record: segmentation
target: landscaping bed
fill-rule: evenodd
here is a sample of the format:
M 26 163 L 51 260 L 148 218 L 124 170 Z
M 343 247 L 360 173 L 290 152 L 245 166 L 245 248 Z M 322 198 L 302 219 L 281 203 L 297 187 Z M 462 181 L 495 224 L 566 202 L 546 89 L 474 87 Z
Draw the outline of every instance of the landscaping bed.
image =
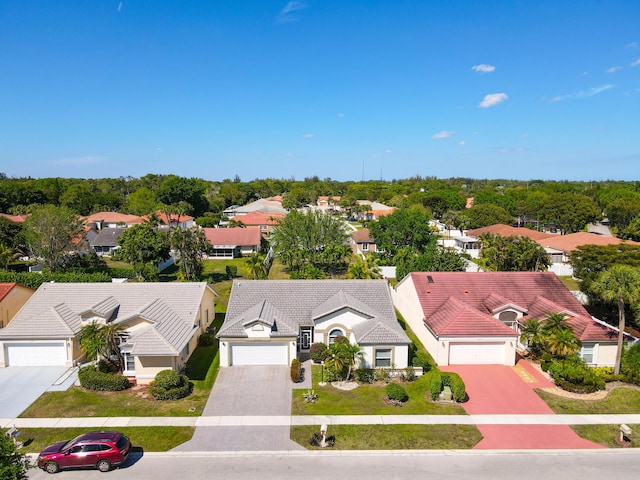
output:
M 109 428 L 121 432 L 130 438 L 134 449 L 140 449 L 147 452 L 165 452 L 191 439 L 195 429 L 194 427 L 181 427 L 159 426 L 157 427 L 125 427 Z M 47 446 L 59 441 L 72 439 L 92 429 L 85 428 L 21 428 L 19 440 L 25 442 L 32 440 L 22 450 L 28 453 L 39 453 Z
M 618 387 L 610 392 L 606 398 L 601 400 L 579 400 L 558 396 L 536 389 L 536 393 L 544 400 L 555 413 L 560 414 L 635 414 L 640 412 L 640 390 L 633 388 Z
M 327 433 L 335 437 L 335 445 L 329 448 L 315 447 L 310 445 L 309 441 L 313 434 L 319 431 L 318 426 L 297 426 L 291 427 L 291 439 L 308 449 L 345 450 L 390 450 L 453 449 L 471 449 L 482 439 L 482 435 L 474 425 L 330 425 Z

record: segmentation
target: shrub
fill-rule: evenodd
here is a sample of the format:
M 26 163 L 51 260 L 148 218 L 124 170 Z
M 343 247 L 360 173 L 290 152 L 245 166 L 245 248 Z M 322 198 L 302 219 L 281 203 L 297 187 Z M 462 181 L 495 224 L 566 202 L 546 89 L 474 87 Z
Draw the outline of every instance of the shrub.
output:
M 121 391 L 130 387 L 129 379 L 121 375 L 112 373 L 106 373 L 98 370 L 92 365 L 80 368 L 78 372 L 78 376 L 81 386 L 89 390 L 100 391 Z
M 411 382 L 415 381 L 417 377 L 415 369 L 411 367 L 406 367 L 402 372 L 401 376 L 404 381 Z
M 323 439 L 321 434 L 319 433 L 314 433 L 309 441 L 312 446 L 318 447 L 322 446 L 322 441 Z M 334 446 L 335 442 L 335 435 L 330 435 L 325 438 L 325 445 L 328 446 Z
M 438 399 L 439 395 L 443 388 L 443 381 L 441 373 L 438 371 L 433 371 L 430 376 L 429 381 L 429 389 L 431 397 L 434 401 Z
M 237 275 L 237 270 L 238 270 L 237 266 L 231 265 L 227 265 L 225 269 L 227 277 L 230 279 L 232 279 L 236 277 Z
M 418 367 L 422 367 L 424 373 L 428 372 L 432 368 L 433 362 L 431 356 L 427 352 L 423 351 L 417 351 L 415 355 L 412 360 L 412 365 Z
M 396 383 L 391 383 L 387 385 L 386 390 L 387 397 L 391 400 L 402 402 L 406 402 L 409 398 L 407 393 L 405 389 L 400 385 Z
M 640 384 L 640 343 L 635 343 L 623 351 L 621 362 L 621 375 L 624 380 L 631 383 Z
M 148 390 L 149 394 L 157 400 L 177 400 L 190 395 L 193 389 L 193 385 L 189 380 L 187 376 L 180 374 L 174 370 L 161 370 L 156 376 L 154 380 L 149 385 Z
M 342 381 L 344 376 L 336 369 L 332 367 L 325 366 L 324 369 L 324 380 L 327 382 Z
M 375 370 L 371 369 L 365 369 L 361 368 L 354 371 L 355 375 L 356 381 L 363 383 L 367 383 L 369 384 L 374 382 L 376 378 L 376 374 Z
M 445 376 L 448 378 L 448 384 L 451 388 L 453 397 L 456 402 L 462 402 L 466 400 L 466 386 L 464 382 L 460 376 L 454 373 L 449 373 Z M 443 378 L 444 381 L 444 375 Z
M 596 371 L 592 369 L 581 359 L 577 356 L 572 356 L 561 360 L 557 360 L 551 363 L 547 371 L 552 377 L 557 385 L 566 390 L 578 393 L 591 393 L 605 388 L 605 381 Z
M 311 345 L 310 350 L 310 356 L 311 360 L 315 363 L 319 363 L 325 361 L 329 355 L 329 350 L 327 345 L 320 342 L 316 342 Z
M 390 370 L 385 368 L 375 369 L 375 380 L 380 381 L 384 381 L 382 382 L 388 383 L 390 382 L 391 374 Z
M 305 403 L 314 403 L 317 401 L 318 397 L 314 390 L 309 390 L 305 393 L 303 393 L 303 399 Z
M 614 375 L 614 367 L 591 367 L 593 371 L 595 371 L 600 377 L 604 379 L 605 382 L 610 382 L 617 381 L 621 379 L 621 375 Z
M 211 334 L 204 333 L 199 337 L 198 341 L 198 345 L 203 346 L 211 346 L 215 344 L 215 335 Z
M 117 372 L 116 368 L 113 364 L 106 361 L 106 360 L 102 359 L 96 363 L 95 368 L 98 372 L 105 373 L 115 373 Z
M 302 369 L 301 362 L 296 358 L 297 359 L 293 359 L 291 365 L 290 369 L 290 373 L 291 379 L 293 383 L 300 383 L 302 380 Z

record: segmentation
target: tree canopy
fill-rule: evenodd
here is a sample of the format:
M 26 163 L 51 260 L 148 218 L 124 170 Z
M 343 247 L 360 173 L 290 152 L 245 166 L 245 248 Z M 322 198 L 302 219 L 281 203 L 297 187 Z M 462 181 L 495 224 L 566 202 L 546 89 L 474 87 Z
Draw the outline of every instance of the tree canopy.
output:
M 132 264 L 139 278 L 146 280 L 154 280 L 158 278 L 158 264 L 169 258 L 170 248 L 168 236 L 165 232 L 159 229 L 155 228 L 149 223 L 143 223 L 127 229 L 123 232 L 119 240 L 120 248 L 117 253 L 122 259 Z
M 548 255 L 542 246 L 528 237 L 516 235 L 505 237 L 495 234 L 486 233 L 480 236 L 482 247 L 480 251 L 479 262 L 484 269 L 490 271 L 546 271 L 548 267 L 551 263 Z
M 583 230 L 589 222 L 593 222 L 601 218 L 601 210 L 594 200 L 584 195 L 575 193 L 556 193 L 548 196 L 541 203 L 539 213 L 539 220 L 545 223 L 554 224 L 560 229 L 562 234 L 577 232 Z
M 408 247 L 419 253 L 424 252 L 429 246 L 436 244 L 437 238 L 432 231 L 429 222 L 431 218 L 422 210 L 414 208 L 395 210 L 392 214 L 381 217 L 377 222 L 372 222 L 369 227 L 371 236 L 375 240 L 380 257 L 388 261 L 394 258 L 401 248 Z

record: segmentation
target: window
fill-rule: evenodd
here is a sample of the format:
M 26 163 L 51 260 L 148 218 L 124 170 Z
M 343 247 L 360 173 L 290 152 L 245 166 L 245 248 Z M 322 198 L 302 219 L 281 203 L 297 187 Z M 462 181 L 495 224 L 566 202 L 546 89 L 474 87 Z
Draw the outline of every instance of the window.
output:
M 122 356 L 123 355 L 125 367 L 124 370 L 128 372 L 135 372 L 135 357 L 129 353 L 127 352 L 123 352 Z
M 391 365 L 392 353 L 392 349 L 376 349 L 375 352 L 375 367 L 390 367 Z
M 337 337 L 344 336 L 344 332 L 341 329 L 337 328 L 330 331 L 328 341 L 329 339 L 329 345 L 331 345 L 336 342 Z
M 362 245 L 362 250 L 364 251 L 368 251 L 369 249 L 369 243 L 367 242 L 363 242 Z
M 585 361 L 588 364 L 594 364 L 595 362 L 595 345 L 583 345 L 581 350 L 580 352 L 580 356 L 584 362 Z

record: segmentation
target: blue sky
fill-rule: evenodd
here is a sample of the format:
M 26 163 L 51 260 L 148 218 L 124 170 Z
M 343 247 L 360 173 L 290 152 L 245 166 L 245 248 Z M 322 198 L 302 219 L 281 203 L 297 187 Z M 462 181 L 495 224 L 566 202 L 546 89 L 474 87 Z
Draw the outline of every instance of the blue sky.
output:
M 169 173 L 218 181 L 238 175 L 243 181 L 266 177 L 302 179 L 312 175 L 339 180 L 396 179 L 414 176 L 572 180 L 637 179 L 640 159 L 640 1 L 549 1 L 315 0 L 303 1 L 241 0 L 232 1 L 144 0 L 57 1 L 2 0 L 0 4 L 0 171 L 10 176 L 97 178 Z

